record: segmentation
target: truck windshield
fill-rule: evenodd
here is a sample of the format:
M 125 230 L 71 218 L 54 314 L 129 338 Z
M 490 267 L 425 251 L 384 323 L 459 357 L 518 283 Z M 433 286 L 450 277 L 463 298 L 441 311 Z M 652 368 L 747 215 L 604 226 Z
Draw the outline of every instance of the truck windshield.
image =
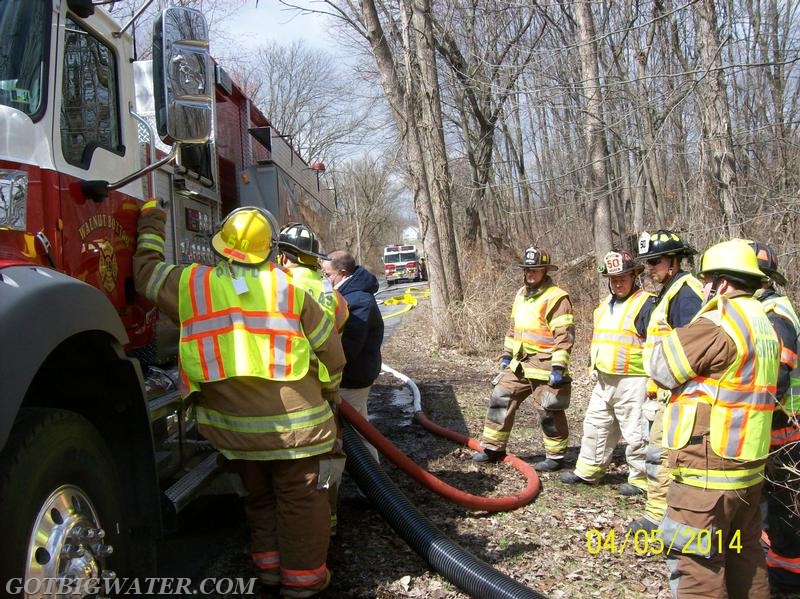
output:
M 49 40 L 49 19 L 53 8 L 50 2 L 23 0 L 0 0 L 0 105 L 5 105 L 22 111 L 31 116 L 39 113 L 42 107 Z
M 408 261 L 415 261 L 417 258 L 415 252 L 403 252 L 399 253 L 385 254 L 384 259 L 384 263 L 390 264 L 393 263 L 404 263 Z

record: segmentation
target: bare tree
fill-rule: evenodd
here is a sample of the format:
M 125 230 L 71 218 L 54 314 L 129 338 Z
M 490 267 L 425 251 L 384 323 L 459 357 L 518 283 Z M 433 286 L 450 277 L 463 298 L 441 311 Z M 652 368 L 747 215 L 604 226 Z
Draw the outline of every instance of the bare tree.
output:
M 577 2 L 575 7 L 585 100 L 585 132 L 589 151 L 588 162 L 591 173 L 589 178 L 590 184 L 588 192 L 594 207 L 593 229 L 596 256 L 601 257 L 612 248 L 607 162 L 608 158 L 608 151 L 605 138 L 605 125 L 603 113 L 603 99 L 600 83 L 594 21 L 589 2 Z
M 337 170 L 334 178 L 337 208 L 333 225 L 334 236 L 337 247 L 346 249 L 354 255 L 359 263 L 365 263 L 374 269 L 379 266 L 382 246 L 397 242 L 399 238 L 395 233 L 406 225 L 398 208 L 402 203 L 403 182 L 396 178 L 398 156 L 376 157 L 366 156 L 343 163 Z
M 332 14 L 363 39 L 370 49 L 385 96 L 394 120 L 404 154 L 409 184 L 428 262 L 431 291 L 431 306 L 436 315 L 437 330 L 433 334 L 440 343 L 446 339 L 448 330 L 447 319 L 449 302 L 462 300 L 463 295 L 451 213 L 449 164 L 444 139 L 438 76 L 430 15 L 430 4 L 425 0 L 401 0 L 397 3 L 363 0 L 358 6 L 347 1 L 325 0 Z
M 729 237 L 741 237 L 742 231 L 739 212 L 736 203 L 736 191 L 737 183 L 736 161 L 732 139 L 731 120 L 722 61 L 722 43 L 718 27 L 715 0 L 702 0 L 694 4 L 698 22 L 697 43 L 702 71 L 698 89 L 702 105 L 702 117 L 704 136 L 702 146 L 704 191 L 709 201 L 713 200 L 720 206 Z
M 477 241 L 484 253 L 504 250 L 509 244 L 503 228 L 495 225 L 490 221 L 493 211 L 489 203 L 493 198 L 495 167 L 493 159 L 498 125 L 503 116 L 507 101 L 516 91 L 517 80 L 528 66 L 535 50 L 535 41 L 529 39 L 536 12 L 533 4 L 529 7 L 498 2 L 488 6 L 479 2 L 469 2 L 462 5 L 453 4 L 433 21 L 436 34 L 437 48 L 449 70 L 450 80 L 449 91 L 455 106 L 455 120 L 469 167 L 470 177 L 457 185 L 457 189 L 468 197 L 465 203 L 466 216 L 464 244 L 468 250 Z
M 778 0 L 748 1 L 605 0 L 514 5 L 503 0 L 351 0 L 304 3 L 298 10 L 321 10 L 335 18 L 359 54 L 350 66 L 363 78 L 338 92 L 345 102 L 335 104 L 344 115 L 379 88 L 382 104 L 372 103 L 369 109 L 388 107 L 391 124 L 369 122 L 371 140 L 396 140 L 402 151 L 407 193 L 411 196 L 429 260 L 434 311 L 441 315 L 460 300 L 459 251 L 475 240 L 500 260 L 512 261 L 527 242 L 548 246 L 562 265 L 583 264 L 579 258 L 625 242 L 643 228 L 667 227 L 682 231 L 699 248 L 735 234 L 760 239 L 777 246 L 787 272 L 792 273 L 800 234 L 800 78 L 799 5 Z M 321 120 L 305 113 L 280 115 L 280 107 L 312 103 L 290 65 L 291 49 L 283 49 L 269 68 L 242 61 L 241 81 L 256 96 L 286 87 L 267 115 L 291 134 L 298 122 L 317 130 Z M 330 143 L 326 162 L 336 164 L 337 186 L 344 184 L 340 145 Z M 439 340 L 447 340 L 447 319 L 437 318 Z M 274 79 L 259 76 L 270 70 Z
M 352 84 L 330 54 L 310 47 L 302 42 L 295 42 L 288 46 L 271 43 L 259 47 L 253 55 L 243 57 L 237 62 L 228 65 L 232 79 L 236 81 L 281 134 L 286 135 L 298 152 L 317 161 L 330 163 L 336 160 L 334 148 L 361 142 L 366 132 L 362 126 L 367 108 L 354 100 L 350 92 Z

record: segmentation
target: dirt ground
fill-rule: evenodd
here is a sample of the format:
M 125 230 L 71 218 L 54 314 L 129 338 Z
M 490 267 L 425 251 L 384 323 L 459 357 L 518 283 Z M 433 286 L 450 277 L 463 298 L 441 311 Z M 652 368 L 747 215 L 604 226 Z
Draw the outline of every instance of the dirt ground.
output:
M 534 503 L 509 513 L 468 512 L 425 489 L 385 460 L 382 467 L 416 508 L 454 542 L 513 579 L 549 597 L 599 597 L 603 596 L 669 598 L 666 567 L 662 556 L 638 556 L 630 547 L 618 552 L 587 550 L 587 531 L 595 529 L 606 535 L 612 530 L 622 539 L 628 522 L 639 515 L 645 502 L 640 498 L 623 498 L 616 493 L 615 486 L 626 480 L 624 454 L 619 450 L 610 473 L 599 487 L 567 486 L 557 481 L 557 474 L 542 474 L 543 491 Z M 376 512 L 357 499 L 352 483 L 344 485 L 339 512 L 339 531 L 330 551 L 329 564 L 336 578 L 326 596 L 364 599 L 425 597 L 436 599 L 468 597 L 423 562 Z M 482 429 L 490 385 L 496 367 L 492 356 L 468 357 L 452 351 L 436 350 L 429 341 L 429 310 L 425 304 L 405 315 L 384 348 L 384 362 L 414 380 L 420 389 L 423 410 L 429 419 L 453 431 L 478 438 Z M 455 487 L 474 494 L 497 497 L 518 492 L 526 485 L 523 477 L 508 465 L 474 466 L 471 461 L 473 451 L 432 435 L 412 420 L 411 397 L 402 381 L 383 373 L 374 389 L 369 406 L 373 424 L 417 463 Z M 518 416 L 508 450 L 530 462 L 543 458 L 541 435 L 534 409 L 526 402 Z M 575 461 L 580 443 L 581 424 L 591 387 L 587 376 L 577 368 L 574 375 L 572 405 L 568 411 L 571 435 L 568 459 Z M 584 365 L 588 348 L 583 344 L 572 357 L 573 363 Z
M 548 597 L 613 597 L 663 599 L 669 598 L 667 566 L 662 556 L 648 554 L 644 545 L 621 547 L 628 521 L 641 515 L 645 499 L 620 497 L 614 488 L 626 479 L 623 448 L 618 446 L 612 468 L 600 486 L 564 485 L 558 481 L 558 473 L 542 475 L 543 490 L 536 502 L 508 513 L 469 512 L 425 489 L 384 459 L 383 469 L 416 508 L 450 539 L 504 574 Z M 359 498 L 354 483 L 346 474 L 340 494 L 338 533 L 332 541 L 328 564 L 333 573 L 333 582 L 322 598 L 385 599 L 424 597 L 428 599 L 451 599 L 468 597 L 420 558 L 367 501 Z M 449 429 L 476 438 L 481 434 L 491 380 L 496 368 L 493 356 L 467 357 L 453 351 L 435 349 L 429 341 L 430 316 L 424 299 L 420 306 L 402 317 L 384 348 L 384 362 L 414 380 L 420 389 L 423 410 L 431 420 Z M 381 374 L 369 402 L 372 424 L 413 460 L 449 484 L 472 494 L 497 497 L 521 491 L 526 482 L 510 465 L 476 466 L 470 461 L 473 451 L 431 434 L 414 422 L 409 388 L 393 376 Z M 508 450 L 530 462 L 543 458 L 541 434 L 533 407 L 526 402 L 518 416 Z M 570 427 L 569 461 L 574 462 L 579 449 L 583 417 L 592 386 L 584 369 L 574 367 L 572 404 L 568 412 Z M 242 530 L 225 542 L 231 546 L 224 558 L 203 572 L 206 576 L 241 575 L 247 567 L 246 533 Z M 588 531 L 599 531 L 605 539 L 614 530 L 617 541 L 616 548 L 586 545 Z M 588 340 L 576 344 L 572 364 L 587 364 Z

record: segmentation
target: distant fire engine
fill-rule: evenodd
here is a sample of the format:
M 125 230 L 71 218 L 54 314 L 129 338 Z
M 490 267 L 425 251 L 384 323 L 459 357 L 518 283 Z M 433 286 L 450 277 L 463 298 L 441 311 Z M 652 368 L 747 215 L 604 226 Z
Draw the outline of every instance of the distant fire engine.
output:
M 415 245 L 390 245 L 384 247 L 382 260 L 384 267 L 384 272 L 387 283 L 390 286 L 399 281 L 405 280 L 410 281 L 418 281 L 427 278 L 421 267 L 420 258 Z

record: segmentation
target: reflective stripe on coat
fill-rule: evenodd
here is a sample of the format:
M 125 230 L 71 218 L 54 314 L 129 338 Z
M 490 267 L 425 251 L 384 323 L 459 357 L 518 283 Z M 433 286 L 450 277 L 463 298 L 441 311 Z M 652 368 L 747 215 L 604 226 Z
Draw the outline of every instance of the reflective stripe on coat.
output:
M 239 376 L 250 376 L 279 381 L 299 380 L 308 372 L 311 346 L 299 322 L 305 294 L 301 289 L 293 285 L 285 271 L 270 263 L 259 268 L 244 268 L 221 263 L 216 268 L 195 264 L 181 272 L 179 303 L 181 328 L 179 350 L 182 376 L 188 387 L 186 395 L 199 388 L 199 384 Z M 329 321 L 327 330 L 316 332 L 327 337 L 333 326 Z
M 568 297 L 568 293 L 553 284 L 532 295 L 526 295 L 524 287 L 517 292 L 512 309 L 511 315 L 513 322 L 513 336 L 505 336 L 504 347 L 511 355 L 514 360 L 521 360 L 526 356 L 541 354 L 550 355 L 553 363 L 566 365 L 570 356 L 569 351 L 557 349 L 553 332 L 556 328 L 574 326 L 574 318 L 572 314 L 563 314 L 548 322 L 547 315 L 556 303 L 563 298 Z M 539 380 L 547 380 L 551 371 L 537 368 L 533 365 L 522 362 L 524 377 Z M 516 366 L 512 361 L 511 368 Z
M 637 290 L 623 302 L 611 302 L 611 294 L 594 310 L 594 325 L 590 352 L 592 368 L 608 374 L 640 376 L 644 376 L 643 351 L 645 340 L 636 330 L 635 321 L 642 308 L 653 295 L 641 290 Z
M 691 380 L 673 391 L 664 413 L 664 446 L 670 449 L 680 449 L 688 444 L 693 431 L 698 402 L 704 402 L 711 406 L 709 439 L 712 450 L 722 458 L 749 461 L 764 459 L 768 455 L 771 423 L 779 360 L 779 345 L 774 331 L 761 306 L 755 299 L 748 297 L 728 298 L 718 295 L 703 308 L 696 318 L 708 317 L 711 312 L 719 312 L 720 325 L 737 347 L 737 357 L 719 379 L 698 376 L 691 370 L 677 335 L 673 333 L 664 338 L 662 345 L 665 359 L 671 371 Z M 733 486 L 715 486 L 711 488 L 741 488 L 758 483 L 758 476 L 733 482 Z M 682 482 L 696 486 L 704 486 L 687 471 Z M 713 478 L 714 474 L 707 470 L 705 476 Z
M 668 321 L 669 309 L 672 298 L 676 296 L 683 286 L 687 286 L 696 293 L 699 298 L 703 298 L 702 285 L 699 280 L 689 273 L 679 279 L 675 284 L 668 288 L 664 295 L 658 299 L 653 308 L 647 328 L 647 336 L 643 352 L 643 364 L 648 375 L 653 374 L 648 371 L 653 349 L 656 344 L 673 330 Z

